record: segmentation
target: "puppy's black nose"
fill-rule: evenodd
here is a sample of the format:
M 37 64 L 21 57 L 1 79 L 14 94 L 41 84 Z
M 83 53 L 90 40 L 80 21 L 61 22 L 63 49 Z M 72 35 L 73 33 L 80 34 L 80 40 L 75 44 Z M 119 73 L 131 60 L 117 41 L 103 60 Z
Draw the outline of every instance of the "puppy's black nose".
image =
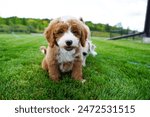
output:
M 72 44 L 72 40 L 67 40 L 66 42 L 67 46 L 71 46 Z
M 85 52 L 83 52 L 83 56 L 86 56 L 88 54 Z

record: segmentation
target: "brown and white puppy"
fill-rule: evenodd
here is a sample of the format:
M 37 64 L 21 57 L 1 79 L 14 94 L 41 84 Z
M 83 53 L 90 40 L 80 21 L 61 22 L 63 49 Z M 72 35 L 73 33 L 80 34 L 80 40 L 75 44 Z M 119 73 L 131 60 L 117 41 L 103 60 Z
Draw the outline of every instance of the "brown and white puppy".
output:
M 44 34 L 48 42 L 48 47 L 44 49 L 43 49 L 46 53 L 46 55 L 42 62 L 42 68 L 48 71 L 49 75 L 53 81 L 58 81 L 61 75 L 61 72 L 67 72 L 71 71 L 71 74 L 74 79 L 77 80 L 83 81 L 82 68 L 81 48 L 81 46 L 84 48 L 87 37 L 87 32 L 81 21 L 72 17 L 61 17 L 51 21 L 49 25 L 46 29 Z
M 86 25 L 82 18 L 78 19 L 83 22 L 83 25 L 87 32 L 87 38 L 85 44 L 85 46 L 83 47 L 81 47 L 81 52 L 82 64 L 85 68 L 86 64 L 86 60 L 90 53 L 94 58 L 97 54 L 97 52 L 95 50 L 96 46 L 92 43 L 91 39 L 91 35 L 89 27 Z M 45 46 L 41 46 L 40 48 L 41 52 L 45 54 L 46 56 L 47 48 Z

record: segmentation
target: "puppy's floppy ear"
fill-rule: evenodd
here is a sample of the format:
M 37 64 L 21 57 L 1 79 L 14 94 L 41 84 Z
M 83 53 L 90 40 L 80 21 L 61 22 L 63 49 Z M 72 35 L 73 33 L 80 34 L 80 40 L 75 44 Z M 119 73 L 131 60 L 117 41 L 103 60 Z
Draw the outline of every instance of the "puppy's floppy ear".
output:
M 47 28 L 45 29 L 44 34 L 46 38 L 50 45 L 50 47 L 53 47 L 55 43 L 54 34 L 54 29 L 57 22 L 58 21 L 52 20 Z
M 80 39 L 82 47 L 86 46 L 85 45 L 85 44 L 87 37 L 87 30 L 83 27 L 82 26 L 81 34 L 81 38 Z

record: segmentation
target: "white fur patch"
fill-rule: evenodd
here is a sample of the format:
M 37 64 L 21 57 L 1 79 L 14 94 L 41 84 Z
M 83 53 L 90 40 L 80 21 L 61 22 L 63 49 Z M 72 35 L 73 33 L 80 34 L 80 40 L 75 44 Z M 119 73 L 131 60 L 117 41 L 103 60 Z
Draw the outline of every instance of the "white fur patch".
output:
M 94 56 L 98 55 L 97 54 L 97 52 L 95 50 L 96 46 L 90 41 L 89 40 L 90 50 L 90 54 Z
M 72 51 L 67 51 L 63 48 L 60 48 L 58 58 L 58 63 L 61 63 L 70 62 L 74 61 L 75 55 L 75 49 L 71 50 Z
M 63 65 L 65 64 L 63 63 L 72 62 L 73 62 L 75 58 L 75 49 L 71 50 L 72 51 L 67 51 L 63 48 L 60 48 L 58 58 L 58 63 L 61 65 L 59 67 L 62 72 L 67 72 L 71 70 L 73 66 L 72 64 L 69 68 L 65 69 L 64 69 Z

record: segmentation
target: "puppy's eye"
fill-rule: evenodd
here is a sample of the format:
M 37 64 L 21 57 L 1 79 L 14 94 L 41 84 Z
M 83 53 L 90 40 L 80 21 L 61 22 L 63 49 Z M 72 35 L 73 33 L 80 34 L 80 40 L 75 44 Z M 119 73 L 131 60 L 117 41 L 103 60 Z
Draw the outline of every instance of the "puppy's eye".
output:
M 76 30 L 72 30 L 72 33 L 76 35 L 79 35 L 79 32 Z
M 57 34 L 63 34 L 65 32 L 63 30 L 59 30 L 58 29 Z

